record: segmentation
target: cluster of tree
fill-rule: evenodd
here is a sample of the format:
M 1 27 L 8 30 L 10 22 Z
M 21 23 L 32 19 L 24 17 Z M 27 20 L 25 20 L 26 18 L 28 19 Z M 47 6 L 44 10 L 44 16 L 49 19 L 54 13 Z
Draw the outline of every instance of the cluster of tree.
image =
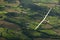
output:
M 16 3 L 16 0 L 3 0 L 9 3 Z

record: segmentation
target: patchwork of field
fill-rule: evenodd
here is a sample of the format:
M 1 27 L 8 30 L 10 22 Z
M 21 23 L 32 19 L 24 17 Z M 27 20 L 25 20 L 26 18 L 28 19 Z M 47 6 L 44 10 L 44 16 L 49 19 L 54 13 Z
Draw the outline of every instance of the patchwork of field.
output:
M 0 0 L 0 40 L 60 40 L 60 0 Z M 53 8 L 48 16 L 45 21 L 41 24 L 37 30 L 34 30 L 37 25 L 39 24 L 46 14 L 48 12 L 49 8 L 51 8 L 52 6 Z

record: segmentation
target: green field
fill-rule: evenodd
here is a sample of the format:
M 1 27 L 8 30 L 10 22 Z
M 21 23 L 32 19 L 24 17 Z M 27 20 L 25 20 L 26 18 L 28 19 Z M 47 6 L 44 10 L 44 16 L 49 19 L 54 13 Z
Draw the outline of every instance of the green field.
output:
M 44 40 L 48 39 L 49 40 L 60 40 L 60 6 L 56 6 L 59 5 L 60 5 L 60 0 L 0 0 L 0 40 Z M 50 8 L 52 7 L 53 7 L 53 8 L 48 16 L 45 20 L 39 27 L 37 30 L 34 30 L 36 27 L 42 20 L 45 16 L 49 9 Z

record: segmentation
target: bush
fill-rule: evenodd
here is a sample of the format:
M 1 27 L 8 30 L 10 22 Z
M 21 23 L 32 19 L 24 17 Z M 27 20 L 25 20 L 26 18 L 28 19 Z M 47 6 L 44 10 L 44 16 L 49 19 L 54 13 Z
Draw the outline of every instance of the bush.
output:
M 5 15 L 9 17 L 14 17 L 18 16 L 18 13 L 14 12 L 9 12 L 6 14 Z

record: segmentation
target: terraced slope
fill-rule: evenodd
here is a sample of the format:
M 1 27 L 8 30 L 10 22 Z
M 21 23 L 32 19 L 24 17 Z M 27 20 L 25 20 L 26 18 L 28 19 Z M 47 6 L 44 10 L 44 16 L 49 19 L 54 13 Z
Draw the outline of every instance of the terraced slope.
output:
M 0 0 L 0 40 L 48 40 L 46 39 L 51 40 L 60 40 L 60 11 L 59 0 Z M 54 8 L 53 8 L 48 16 L 45 21 L 41 24 L 37 30 L 34 30 L 35 28 L 41 21 L 44 17 L 48 11 L 50 7 L 51 7 L 54 6 Z M 59 6 L 55 6 L 55 4 L 57 5 Z

